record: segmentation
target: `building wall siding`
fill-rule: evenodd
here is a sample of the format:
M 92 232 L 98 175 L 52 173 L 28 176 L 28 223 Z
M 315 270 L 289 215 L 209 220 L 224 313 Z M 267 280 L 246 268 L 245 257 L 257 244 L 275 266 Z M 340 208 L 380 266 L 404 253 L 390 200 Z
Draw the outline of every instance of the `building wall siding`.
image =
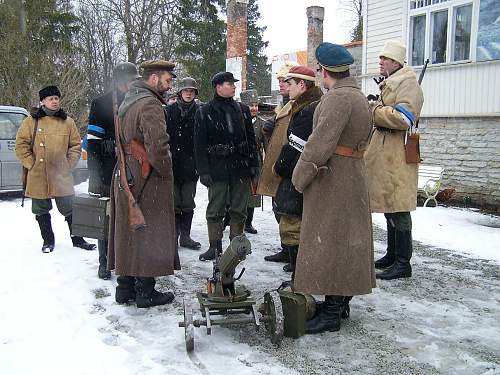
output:
M 366 13 L 365 20 L 366 24 L 365 43 L 367 43 L 365 62 L 363 69 L 363 74 L 378 73 L 378 56 L 386 41 L 392 39 L 402 39 L 403 27 L 403 9 L 405 5 L 405 0 L 367 0 Z
M 448 118 L 422 118 L 419 125 L 421 136 L 421 153 L 424 164 L 440 165 L 445 168 L 443 184 L 442 188 L 452 188 L 456 190 L 452 200 L 462 201 L 465 196 L 471 197 L 474 205 L 500 207 L 500 117 L 450 117 Z

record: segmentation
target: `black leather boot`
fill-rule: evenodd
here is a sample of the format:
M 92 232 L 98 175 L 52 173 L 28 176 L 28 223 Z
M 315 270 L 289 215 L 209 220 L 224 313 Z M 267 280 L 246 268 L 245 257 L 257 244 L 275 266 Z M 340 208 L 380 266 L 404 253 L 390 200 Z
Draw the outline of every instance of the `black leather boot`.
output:
M 388 280 L 411 277 L 412 271 L 410 261 L 412 254 L 412 240 L 411 231 L 400 231 L 396 230 L 395 233 L 396 239 L 395 260 L 394 264 L 382 272 L 376 274 L 376 279 Z
M 341 314 L 341 318 L 344 319 L 348 319 L 350 315 L 350 306 L 349 304 L 353 297 L 351 296 L 344 296 L 343 304 Z M 317 316 L 321 310 L 324 303 L 323 301 L 316 301 L 316 309 L 315 313 L 313 317 Z
M 72 231 L 72 215 L 68 215 L 65 219 L 67 221 L 70 232 L 72 242 L 74 247 L 78 247 L 83 249 L 86 250 L 95 250 L 97 245 L 86 242 L 83 237 L 79 236 L 75 236 L 71 235 Z
M 111 273 L 107 268 L 107 253 L 108 241 L 98 240 L 99 263 L 98 274 L 99 279 L 108 280 L 111 278 Z
M 201 248 L 201 244 L 198 242 L 193 240 L 190 236 L 191 227 L 193 218 L 194 212 L 182 212 L 180 220 L 180 235 L 179 246 L 194 250 L 198 250 Z
M 199 260 L 203 261 L 216 259 L 215 258 L 217 252 L 222 253 L 222 243 L 223 227 L 222 223 L 207 223 L 208 232 L 209 240 L 210 245 L 208 250 L 199 256 Z
M 306 322 L 305 331 L 308 334 L 313 334 L 328 331 L 337 331 L 340 329 L 342 308 L 344 304 L 344 296 L 329 296 L 327 295 L 319 313 L 312 319 Z
M 391 225 L 389 221 L 387 221 L 387 251 L 385 255 L 381 258 L 375 261 L 375 269 L 382 269 L 390 267 L 394 263 L 395 259 L 395 245 L 396 247 L 395 240 L 395 227 Z
M 55 242 L 54 234 L 52 229 L 51 222 L 51 217 L 49 213 L 45 214 L 36 216 L 36 219 L 39 225 L 41 234 L 43 240 L 43 244 L 41 250 L 44 253 L 49 253 L 54 250 Z
M 290 258 L 288 253 L 285 249 L 285 245 L 281 244 L 281 248 L 279 252 L 275 254 L 266 256 L 264 258 L 265 261 L 288 263 L 290 262 Z
M 135 283 L 135 278 L 131 276 L 125 276 L 121 275 L 117 277 L 117 284 L 115 295 L 115 301 L 119 304 L 123 304 L 131 302 L 135 302 L 136 298 Z
M 215 258 L 216 252 L 222 253 L 222 240 L 216 240 L 214 241 L 210 241 L 209 249 L 205 252 L 199 255 L 199 260 L 204 261 L 210 260 L 214 260 Z
M 293 272 L 295 271 L 296 261 L 298 253 L 298 245 L 292 246 L 285 245 L 285 248 L 288 249 L 290 262 L 284 266 L 283 265 L 283 270 L 286 272 Z
M 155 279 L 152 277 L 136 277 L 135 285 L 136 295 L 136 304 L 138 308 L 146 308 L 156 306 L 163 305 L 171 303 L 174 299 L 174 294 L 170 292 L 163 293 L 158 291 L 154 289 L 155 283 Z
M 254 214 L 254 208 L 248 207 L 247 210 L 247 217 L 245 222 L 244 231 L 251 234 L 256 234 L 259 232 L 253 227 L 252 223 Z

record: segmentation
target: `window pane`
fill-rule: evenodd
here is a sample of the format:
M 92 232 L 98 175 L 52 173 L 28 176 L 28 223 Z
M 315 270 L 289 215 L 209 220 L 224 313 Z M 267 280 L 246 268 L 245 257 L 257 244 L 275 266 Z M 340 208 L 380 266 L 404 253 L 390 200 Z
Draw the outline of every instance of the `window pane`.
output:
M 426 15 L 419 15 L 421 16 L 411 17 L 411 28 L 412 32 L 411 47 L 411 65 L 415 66 L 419 65 L 423 65 L 424 61 L 425 45 L 425 31 Z
M 0 113 L 0 139 L 15 139 L 18 127 L 20 126 L 20 124 L 25 117 L 23 114 L 13 113 Z
M 481 0 L 479 14 L 479 27 L 477 41 L 477 60 L 480 61 L 500 59 L 500 50 L 499 46 L 500 36 L 500 8 L 497 0 Z
M 432 52 L 431 57 L 432 63 L 441 63 L 446 62 L 447 31 L 448 13 L 449 11 L 446 10 L 432 13 Z
M 454 50 L 453 61 L 465 60 L 469 59 L 470 49 L 470 40 L 472 17 L 472 4 L 455 8 L 455 19 L 454 42 Z

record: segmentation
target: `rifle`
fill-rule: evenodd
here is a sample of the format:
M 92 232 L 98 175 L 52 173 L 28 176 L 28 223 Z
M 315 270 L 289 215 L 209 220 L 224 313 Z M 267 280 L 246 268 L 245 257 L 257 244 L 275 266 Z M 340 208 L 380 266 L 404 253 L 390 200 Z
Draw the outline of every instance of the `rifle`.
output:
M 424 66 L 419 76 L 418 82 L 420 86 L 422 82 L 427 68 L 428 64 L 430 61 L 428 58 L 425 62 Z
M 119 181 L 122 188 L 127 196 L 128 202 L 129 226 L 131 230 L 135 231 L 146 226 L 145 218 L 139 206 L 130 189 L 126 176 L 125 160 L 123 147 L 121 142 L 120 121 L 118 114 L 118 109 L 116 88 L 113 88 L 113 108 L 115 132 L 115 141 L 117 150 Z

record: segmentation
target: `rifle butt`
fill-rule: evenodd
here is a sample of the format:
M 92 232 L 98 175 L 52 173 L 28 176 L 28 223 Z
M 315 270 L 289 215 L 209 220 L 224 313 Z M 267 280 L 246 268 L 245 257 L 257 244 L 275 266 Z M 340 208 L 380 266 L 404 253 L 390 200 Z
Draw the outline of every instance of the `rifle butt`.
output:
M 130 227 L 133 231 L 146 227 L 146 222 L 143 214 L 141 210 L 135 201 L 129 200 L 128 203 L 129 225 Z

